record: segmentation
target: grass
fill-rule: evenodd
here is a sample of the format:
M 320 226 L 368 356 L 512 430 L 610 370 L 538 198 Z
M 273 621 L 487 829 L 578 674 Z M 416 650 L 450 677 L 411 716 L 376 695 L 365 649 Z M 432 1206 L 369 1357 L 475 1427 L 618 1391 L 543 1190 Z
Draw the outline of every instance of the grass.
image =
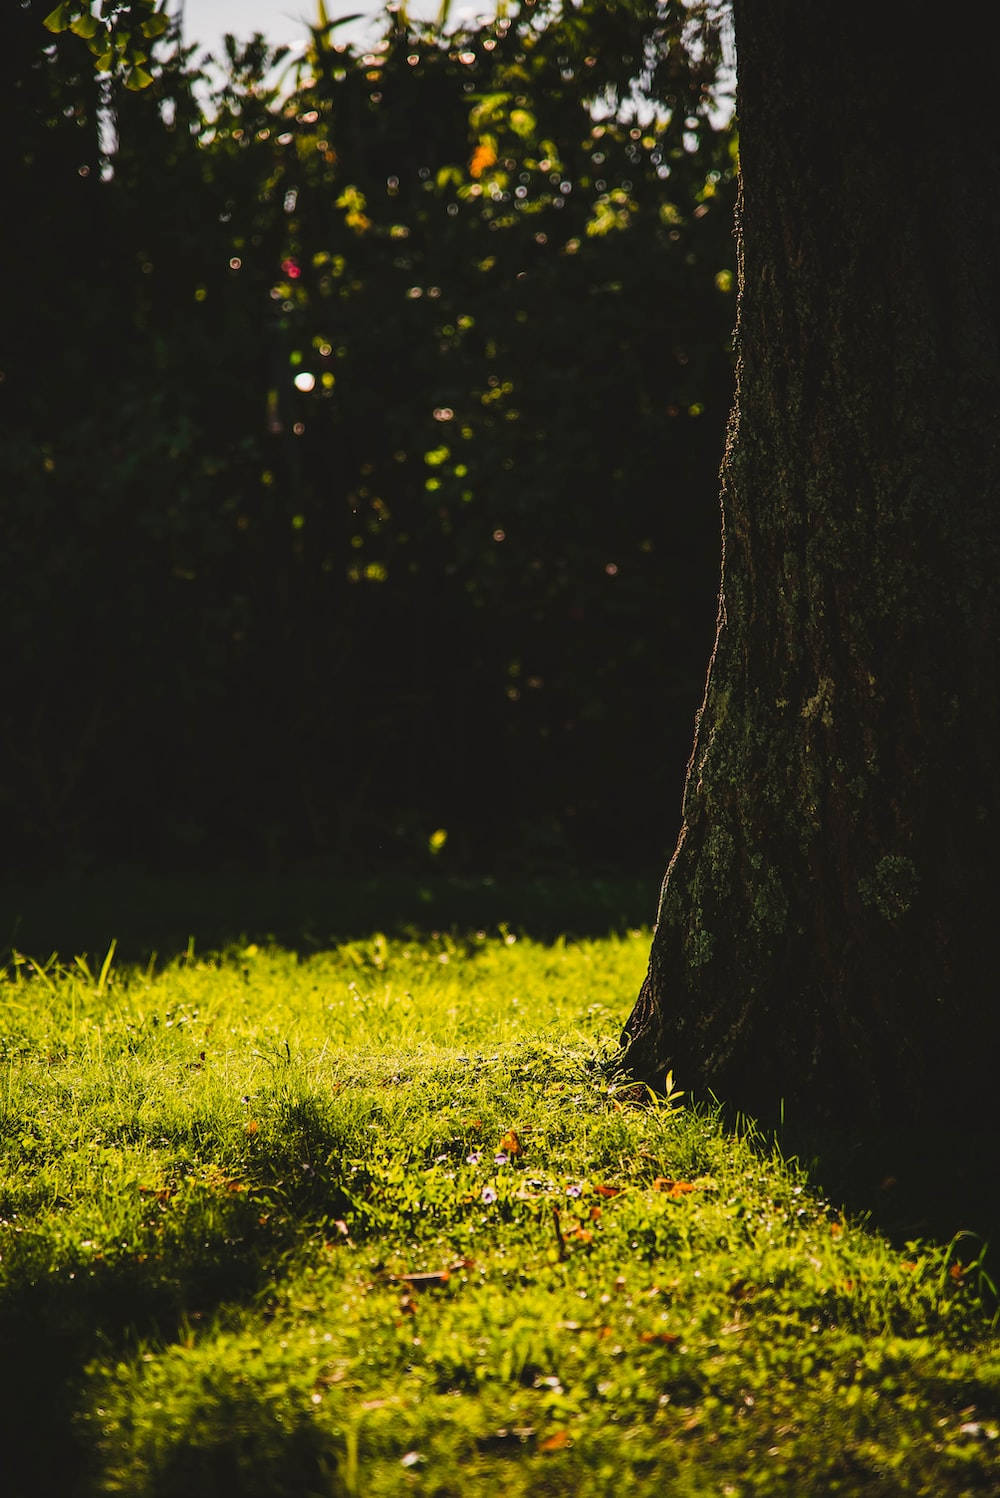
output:
M 605 1064 L 644 968 L 649 933 L 544 943 L 500 933 L 354 940 L 305 956 L 251 942 L 208 957 L 189 951 L 156 968 L 12 957 L 0 993 L 0 1369 L 5 1494 L 308 1498 L 318 1495 L 538 1495 L 995 1494 L 1000 1484 L 1000 1349 L 977 1241 L 893 1243 L 823 1200 L 802 1170 L 748 1130 L 726 1131 L 716 1111 L 643 1098 L 609 1080 Z

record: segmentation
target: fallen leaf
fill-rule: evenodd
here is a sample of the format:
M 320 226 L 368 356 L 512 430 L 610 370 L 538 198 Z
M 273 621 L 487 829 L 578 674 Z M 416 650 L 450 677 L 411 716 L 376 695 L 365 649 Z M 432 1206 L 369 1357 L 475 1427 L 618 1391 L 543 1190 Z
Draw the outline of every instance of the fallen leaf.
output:
M 620 1194 L 622 1187 L 600 1183 L 595 1185 L 594 1189 L 597 1194 L 605 1198 L 611 1198 Z
M 623 1104 L 641 1104 L 648 1100 L 650 1093 L 648 1088 L 642 1084 L 635 1083 L 617 1090 L 612 1097 L 612 1101 L 615 1107 L 620 1111 Z
M 830 1225 L 830 1232 L 831 1236 L 837 1237 L 842 1234 L 843 1230 L 842 1224 L 838 1222 L 832 1222 Z
M 557 1429 L 538 1443 L 538 1449 L 543 1452 L 553 1452 L 565 1449 L 571 1443 L 568 1431 L 564 1429 Z
M 520 1155 L 523 1151 L 521 1142 L 518 1133 L 512 1129 L 505 1132 L 501 1137 L 499 1146 L 501 1150 L 512 1156 Z
M 436 1271 L 405 1273 L 392 1276 L 395 1281 L 416 1288 L 444 1285 L 450 1280 L 450 1271 L 446 1268 Z
M 244 1126 L 244 1133 L 248 1135 L 255 1135 L 259 1130 L 259 1123 L 254 1119 L 249 1119 Z
M 649 1344 L 655 1343 L 673 1347 L 681 1340 L 679 1335 L 664 1331 L 658 1332 L 644 1331 L 639 1334 L 639 1340 L 644 1343 Z
M 665 1192 L 673 1199 L 679 1199 L 695 1189 L 694 1184 L 689 1182 L 668 1177 L 657 1176 L 652 1183 L 652 1189 Z

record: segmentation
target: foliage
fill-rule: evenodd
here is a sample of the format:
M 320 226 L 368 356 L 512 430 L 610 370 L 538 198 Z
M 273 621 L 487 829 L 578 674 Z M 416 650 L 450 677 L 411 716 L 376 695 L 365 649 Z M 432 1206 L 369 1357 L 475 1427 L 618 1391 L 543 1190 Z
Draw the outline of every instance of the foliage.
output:
M 994 1491 L 1000 1412 L 1000 1356 L 974 1240 L 896 1247 L 830 1207 L 802 1172 L 749 1134 L 727 1135 L 711 1111 L 689 1111 L 609 1082 L 600 1058 L 612 1048 L 621 993 L 640 979 L 649 933 L 547 945 L 481 930 L 418 941 L 372 935 L 305 958 L 252 943 L 143 969 L 104 962 L 11 959 L 1 993 L 4 1067 L 0 1103 L 0 1302 L 6 1490 L 149 1495 L 368 1493 L 590 1492 L 775 1494 Z
M 39 6 L 18 12 L 6 61 L 19 124 L 8 284 L 30 287 L 14 309 L 4 363 L 5 592 L 15 669 L 3 710 L 0 790 L 13 856 L 34 861 L 325 857 L 344 863 L 426 862 L 438 828 L 437 862 L 456 867 L 656 858 L 643 805 L 606 787 L 641 779 L 645 805 L 678 787 L 710 633 L 718 546 L 716 469 L 730 386 L 732 132 L 713 123 L 714 33 L 695 8 L 625 3 L 575 8 L 525 4 L 471 30 L 448 32 L 388 14 L 382 41 L 358 54 L 320 19 L 306 63 L 279 88 L 267 46 L 228 44 L 220 75 L 201 71 L 170 35 L 151 46 L 149 87 L 131 93 L 118 77 L 96 81 L 76 37 L 44 33 Z
M 44 18 L 43 26 L 56 35 L 68 31 L 84 40 L 94 60 L 94 66 L 99 72 L 117 72 L 126 88 L 137 92 L 153 83 L 153 76 L 144 66 L 149 60 L 149 44 L 169 31 L 170 21 L 165 10 L 157 8 L 159 0 L 98 0 L 96 7 L 87 0 L 60 0 L 59 4 Z

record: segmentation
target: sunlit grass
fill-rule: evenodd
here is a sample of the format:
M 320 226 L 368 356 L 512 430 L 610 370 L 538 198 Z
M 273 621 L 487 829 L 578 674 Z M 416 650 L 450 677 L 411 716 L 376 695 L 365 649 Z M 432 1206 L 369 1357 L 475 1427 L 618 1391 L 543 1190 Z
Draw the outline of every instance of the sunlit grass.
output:
M 821 1200 L 802 1173 L 749 1136 L 727 1134 L 714 1114 L 636 1096 L 610 1081 L 606 1063 L 644 969 L 649 933 L 544 945 L 505 933 L 404 941 L 375 936 L 305 958 L 252 943 L 211 959 L 188 954 L 161 970 L 16 960 L 0 992 L 0 1336 L 6 1344 L 0 1402 L 11 1425 L 13 1495 L 54 1491 L 147 1495 L 508 1494 L 995 1493 L 1000 1424 L 1000 1353 L 975 1256 L 916 1242 L 900 1250 Z

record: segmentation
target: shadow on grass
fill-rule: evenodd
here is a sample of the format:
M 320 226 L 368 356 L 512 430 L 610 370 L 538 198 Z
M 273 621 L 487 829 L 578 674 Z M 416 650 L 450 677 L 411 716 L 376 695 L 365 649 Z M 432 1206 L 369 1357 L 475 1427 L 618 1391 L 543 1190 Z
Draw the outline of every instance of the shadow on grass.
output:
M 103 1256 L 83 1254 L 82 1245 L 52 1243 L 41 1231 L 6 1234 L 4 1278 L 0 1291 L 0 1435 L 3 1498 L 86 1497 L 99 1490 L 94 1451 L 76 1422 L 90 1362 L 133 1358 L 142 1343 L 170 1344 L 216 1313 L 260 1300 L 281 1273 L 283 1259 L 312 1235 L 336 1234 L 332 1221 L 354 1213 L 340 1177 L 342 1134 L 309 1099 L 291 1104 L 275 1133 L 273 1148 L 258 1151 L 239 1182 L 220 1180 L 216 1191 L 172 1222 L 173 1205 L 150 1202 L 153 1217 L 133 1245 L 111 1246 Z M 243 1471 L 245 1453 L 237 1442 L 216 1452 L 220 1484 L 196 1487 L 197 1493 L 258 1492 L 241 1477 L 237 1488 L 222 1479 Z M 325 1448 L 298 1451 L 303 1476 L 322 1473 Z
M 363 879 L 296 874 L 281 876 L 156 876 L 125 873 L 76 879 L 63 878 L 27 887 L 0 886 L 0 961 L 14 949 L 41 960 L 55 950 L 64 960 L 80 953 L 100 963 L 112 940 L 117 941 L 117 960 L 146 962 L 154 952 L 162 962 L 190 949 L 201 953 L 221 950 L 239 941 L 270 941 L 306 954 L 378 932 L 399 936 L 451 930 L 494 931 L 501 925 L 546 942 L 559 936 L 598 937 L 651 923 L 654 915 L 659 876 L 615 877 L 551 876 L 500 881 L 487 877 L 394 877 Z
M 900 1251 L 916 1241 L 952 1248 L 950 1261 L 959 1266 L 979 1265 L 995 1286 L 1000 1284 L 1000 1204 L 995 1176 L 998 1141 L 996 1120 L 984 1117 L 959 1121 L 946 1118 L 932 1126 L 885 1129 L 876 1136 L 864 1137 L 846 1131 L 817 1134 L 785 1128 L 774 1139 L 785 1158 L 796 1156 L 825 1198 L 889 1239 Z

